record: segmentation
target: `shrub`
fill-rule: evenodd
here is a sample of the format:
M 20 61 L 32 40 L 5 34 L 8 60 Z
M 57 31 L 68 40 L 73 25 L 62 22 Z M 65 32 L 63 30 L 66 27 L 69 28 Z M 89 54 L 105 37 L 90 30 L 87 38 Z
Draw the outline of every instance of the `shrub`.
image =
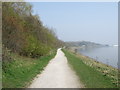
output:
M 28 42 L 23 49 L 23 52 L 22 53 L 27 56 L 33 57 L 37 57 L 41 56 L 46 55 L 49 53 L 50 49 L 51 48 L 37 40 L 34 36 L 30 35 L 29 34 L 28 39 L 27 37 Z

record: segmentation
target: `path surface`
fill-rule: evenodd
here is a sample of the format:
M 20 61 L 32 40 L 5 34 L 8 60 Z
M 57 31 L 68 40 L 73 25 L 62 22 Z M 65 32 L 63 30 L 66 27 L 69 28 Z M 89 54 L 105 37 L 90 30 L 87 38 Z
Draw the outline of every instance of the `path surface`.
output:
M 57 53 L 54 59 L 51 60 L 47 66 L 44 71 L 35 78 L 32 83 L 29 87 L 30 88 L 80 88 L 83 86 L 80 83 L 78 78 L 75 73 L 69 66 L 67 62 L 67 59 L 64 54 L 61 50 L 62 49 L 58 49 Z

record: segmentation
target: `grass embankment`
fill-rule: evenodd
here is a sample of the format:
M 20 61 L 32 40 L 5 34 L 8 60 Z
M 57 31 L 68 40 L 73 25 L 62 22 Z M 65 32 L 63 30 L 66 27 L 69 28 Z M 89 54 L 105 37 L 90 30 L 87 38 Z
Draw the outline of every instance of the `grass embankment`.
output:
M 13 53 L 12 52 L 11 57 L 15 59 L 10 62 L 6 62 L 4 65 L 4 69 L 2 75 L 3 73 L 3 88 L 19 88 L 26 87 L 35 76 L 41 72 L 48 63 L 55 55 L 56 54 L 55 51 L 50 55 L 41 57 L 41 58 L 36 59 L 20 56 L 18 55 Z
M 72 67 L 75 71 L 78 76 L 79 76 L 80 80 L 84 85 L 85 87 L 90 88 L 114 88 L 117 86 L 111 82 L 110 78 L 104 75 L 100 72 L 96 70 L 96 68 L 91 67 L 83 62 L 83 60 L 79 57 L 78 57 L 74 54 L 68 51 L 63 49 L 63 51 L 65 54 L 68 60 L 68 61 Z
M 2 87 L 2 61 L 0 61 L 0 90 Z

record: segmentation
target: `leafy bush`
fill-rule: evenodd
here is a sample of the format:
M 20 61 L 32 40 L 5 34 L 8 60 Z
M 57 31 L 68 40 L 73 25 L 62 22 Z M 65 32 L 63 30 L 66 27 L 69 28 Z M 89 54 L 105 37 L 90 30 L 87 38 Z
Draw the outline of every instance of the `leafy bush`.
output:
M 45 55 L 48 55 L 46 54 L 50 51 L 50 47 L 48 47 L 48 46 L 44 44 L 39 42 L 34 36 L 30 35 L 29 35 L 27 39 L 28 41 L 28 42 L 23 49 L 23 52 L 22 53 L 27 56 L 33 57 L 37 57 Z

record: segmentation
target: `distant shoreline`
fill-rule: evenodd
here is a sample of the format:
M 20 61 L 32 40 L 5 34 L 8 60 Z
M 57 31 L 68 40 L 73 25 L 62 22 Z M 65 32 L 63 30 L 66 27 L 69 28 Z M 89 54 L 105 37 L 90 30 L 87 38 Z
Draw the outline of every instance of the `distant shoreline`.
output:
M 109 66 L 113 67 L 114 68 L 118 69 L 118 59 L 115 57 L 114 59 L 114 55 L 109 57 L 108 55 L 103 55 L 102 53 L 94 55 L 93 53 L 97 53 L 97 50 L 99 53 L 99 49 L 101 53 L 103 51 L 104 52 L 103 48 L 104 49 L 105 48 L 105 52 L 107 53 L 106 49 L 107 50 L 113 50 L 117 51 L 115 50 L 119 47 L 114 46 L 116 47 L 110 46 L 107 47 L 102 47 L 94 48 L 90 48 L 88 46 L 88 50 L 86 47 L 82 48 L 83 47 L 79 48 L 81 47 L 69 47 L 68 49 L 72 50 L 74 52 L 75 54 L 75 52 L 84 56 L 88 57 L 93 60 L 106 65 Z M 88 53 L 87 54 L 87 50 L 90 51 L 91 49 L 91 54 L 90 52 Z M 102 54 L 104 57 L 104 58 L 101 56 Z M 92 51 L 92 49 L 93 49 L 95 50 Z M 111 51 L 110 55 L 112 53 Z M 114 49 L 115 47 L 116 49 Z M 114 60 L 116 61 L 113 61 Z
M 101 64 L 105 66 L 106 67 L 108 67 L 113 68 L 118 70 L 118 66 L 117 68 L 110 65 L 108 65 L 102 62 L 98 61 L 95 59 L 88 56 L 86 56 L 79 52 L 75 52 L 75 49 L 71 48 L 69 48 L 70 51 L 74 53 L 76 53 L 77 56 L 81 56 L 93 61 L 94 62 L 100 63 Z
M 93 58 L 82 54 L 83 53 L 78 52 L 77 54 L 79 54 L 87 58 L 89 58 L 95 62 L 97 62 L 103 64 L 108 67 L 112 67 L 113 68 L 118 69 L 118 66 L 117 68 L 110 65 L 104 63 Z

